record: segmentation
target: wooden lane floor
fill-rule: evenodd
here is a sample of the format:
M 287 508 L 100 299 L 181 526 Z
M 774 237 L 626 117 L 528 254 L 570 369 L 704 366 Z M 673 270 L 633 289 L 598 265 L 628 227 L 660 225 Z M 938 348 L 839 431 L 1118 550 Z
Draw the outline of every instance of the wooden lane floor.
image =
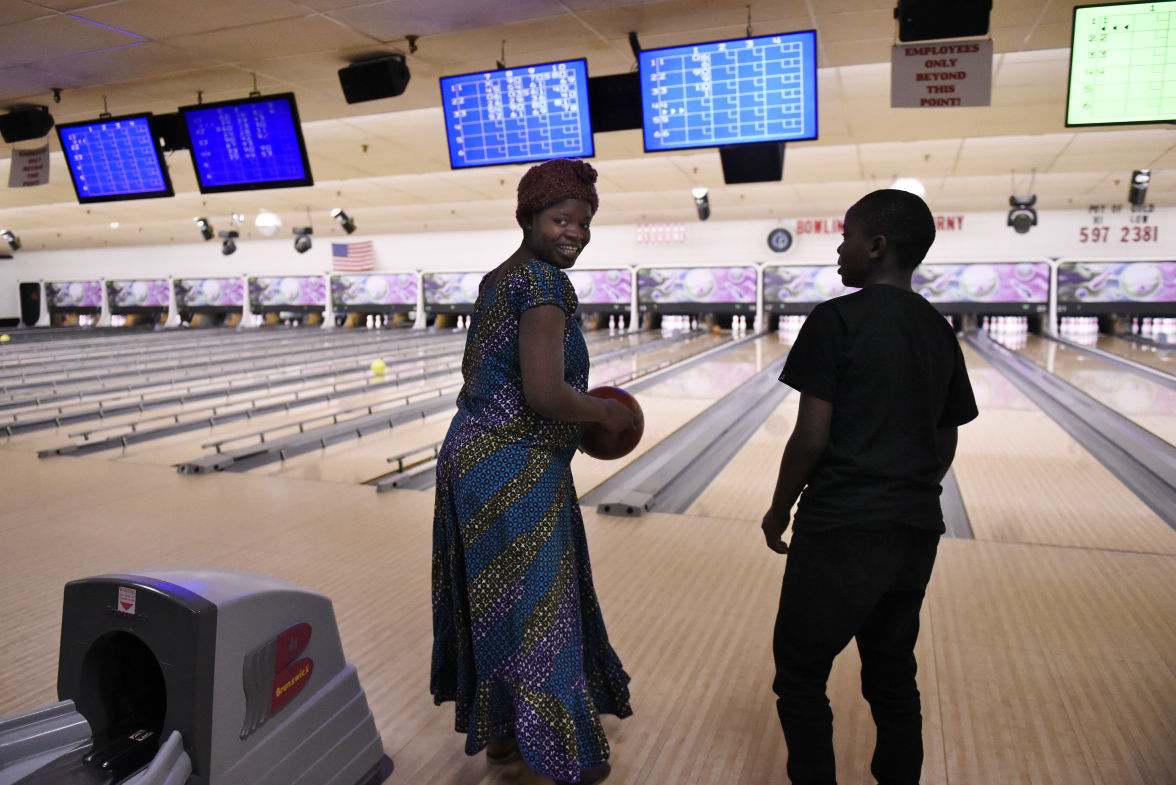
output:
M 387 458 L 422 449 L 443 439 L 452 416 L 451 412 L 355 440 L 331 446 L 251 470 L 255 473 L 350 483 L 360 483 L 380 477 L 391 470 Z M 680 359 L 689 352 L 697 351 L 699 347 L 686 342 L 675 342 L 661 348 L 625 359 L 599 364 L 601 371 L 594 365 L 590 384 L 606 383 L 615 379 L 617 373 L 625 376 L 643 373 L 643 369 Z M 655 333 L 648 332 L 631 336 L 595 336 L 590 349 L 595 354 L 656 340 Z M 718 345 L 719 341 L 709 335 L 701 339 L 703 346 Z M 461 381 L 457 378 L 448 380 L 450 388 Z
M 976 539 L 1010 543 L 1026 543 L 1116 551 L 1176 554 L 1176 533 L 1078 443 L 1007 380 L 965 344 L 964 353 L 980 410 L 980 418 L 960 429 L 960 442 L 953 468 Z
M 1171 344 L 1167 347 L 1146 344 L 1101 333 L 1097 337 L 1096 348 L 1166 372 L 1170 374 L 1176 375 L 1176 344 Z
M 963 428 L 955 469 L 977 540 L 944 540 L 925 608 L 918 652 L 927 744 L 924 782 L 975 783 L 1036 782 L 1129 782 L 1176 781 L 1176 659 L 1171 648 L 1176 636 L 1176 537 L 1170 529 L 997 372 L 969 351 L 967 357 L 982 416 Z M 742 527 L 741 536 L 763 546 L 758 524 L 767 507 L 783 447 L 795 421 L 799 395 L 791 394 L 687 511 L 676 532 L 686 537 L 720 517 Z M 859 695 L 857 652 L 851 646 L 836 661 L 828 690 L 837 720 L 836 741 L 839 761 L 851 760 L 851 776 L 840 781 L 872 783 L 868 770 L 873 730 L 867 706 Z
M 385 748 L 396 764 L 388 785 L 503 785 L 517 781 L 518 766 L 489 767 L 482 755 L 467 757 L 453 726 L 453 705 L 434 706 L 427 690 L 431 637 L 429 598 L 432 496 L 407 490 L 376 495 L 370 489 L 247 474 L 180 475 L 165 466 L 129 465 L 90 457 L 62 462 L 39 461 L 27 452 L 0 447 L 0 476 L 8 493 L 0 514 L 0 536 L 5 544 L 0 649 L 0 715 L 54 702 L 62 587 L 66 581 L 93 575 L 186 565 L 250 571 L 289 580 L 332 598 L 346 655 L 356 666 Z M 1176 627 L 1176 556 L 990 541 L 944 540 L 923 615 L 919 679 L 924 701 L 927 785 L 1147 785 L 1176 781 Z M 610 637 L 632 678 L 633 718 L 603 718 L 613 749 L 613 782 L 707 785 L 784 785 L 785 751 L 773 708 L 770 637 L 784 559 L 768 551 L 754 522 L 717 517 L 651 514 L 640 518 L 610 518 L 585 509 L 594 575 Z M 856 653 L 851 648 L 837 661 L 830 684 L 841 784 L 867 785 L 872 731 L 867 708 L 858 694 Z
M 689 516 L 730 518 L 749 522 L 758 533 L 760 523 L 770 504 L 784 447 L 793 429 L 800 396 L 793 390 L 691 505 L 685 514 Z
M 604 461 L 579 453 L 573 458 L 572 469 L 577 491 L 581 497 L 619 471 L 756 373 L 771 365 L 782 365 L 787 347 L 780 342 L 775 334 L 769 333 L 720 356 L 697 365 L 638 392 L 637 397 L 645 416 L 645 431 L 641 442 L 633 452 L 618 460 Z
M 1054 341 L 1030 334 L 1018 352 L 1100 402 L 1171 444 L 1176 444 L 1176 388 L 1167 386 L 1147 376 L 1118 367 L 1113 363 L 1082 352 Z
M 954 471 L 976 539 L 1169 554 L 1176 554 L 1176 533 L 1079 444 L 1004 377 L 965 345 L 965 356 L 980 412 L 978 419 L 962 427 Z M 799 396 L 793 392 L 784 401 L 692 505 L 686 515 L 735 518 L 758 524 L 767 508 L 783 449 L 795 421 Z M 1163 410 L 1150 421 L 1167 422 L 1174 418 Z
M 412 374 L 412 368 L 431 371 L 431 378 L 423 381 L 399 383 L 392 375 L 376 377 L 365 367 L 348 372 L 344 368 L 332 379 L 307 382 L 292 380 L 268 390 L 230 394 L 218 399 L 201 400 L 62 425 L 56 428 L 22 434 L 11 438 L 10 443 L 34 451 L 46 450 L 81 441 L 79 434 L 92 432 L 95 439 L 126 430 L 133 424 L 143 427 L 168 424 L 170 418 L 191 419 L 215 412 L 231 412 L 252 402 L 263 404 L 299 393 L 303 395 L 329 389 L 334 381 L 345 385 L 360 383 L 366 378 L 373 381 L 372 388 L 360 394 L 341 396 L 337 400 L 296 406 L 287 411 L 274 412 L 156 439 L 101 453 L 111 459 L 138 462 L 157 462 L 172 465 L 212 452 L 203 444 L 233 438 L 226 447 L 239 446 L 258 439 L 253 435 L 265 430 L 270 438 L 297 431 L 301 422 L 325 422 L 334 412 L 366 406 L 385 406 L 391 398 L 422 395 L 442 384 L 453 385 L 459 377 L 437 373 L 441 368 L 431 368 L 426 354 L 414 359 L 405 355 L 400 362 L 401 373 Z M 649 339 L 647 335 L 609 334 L 599 331 L 589 337 L 595 351 L 607 351 L 639 344 Z M 267 336 L 271 343 L 277 341 L 296 353 L 300 347 L 318 344 L 322 335 L 313 331 L 283 331 L 290 334 Z M 451 336 L 432 336 L 427 349 L 408 347 L 407 352 L 459 350 L 465 334 L 456 332 Z M 389 352 L 404 351 L 406 343 L 423 336 L 405 331 L 387 334 L 382 342 Z M 376 336 L 369 330 L 347 338 L 360 341 Z M 461 366 L 459 353 L 450 364 L 454 373 Z M 175 343 L 187 335 L 173 336 Z

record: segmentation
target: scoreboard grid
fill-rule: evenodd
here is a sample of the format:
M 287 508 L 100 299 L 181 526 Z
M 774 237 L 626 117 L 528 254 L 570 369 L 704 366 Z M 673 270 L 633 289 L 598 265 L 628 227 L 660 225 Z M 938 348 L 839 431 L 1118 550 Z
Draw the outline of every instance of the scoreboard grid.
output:
M 815 31 L 803 32 L 644 51 L 639 54 L 645 147 L 646 152 L 758 142 L 815 139 L 817 135 L 815 64 Z
M 1176 0 L 1076 7 L 1074 13 L 1066 126 L 1167 122 L 1176 121 Z
M 138 115 L 91 122 L 58 126 L 58 133 L 79 202 L 173 196 L 173 191 L 150 126 L 150 115 Z
M 284 98 L 231 105 L 209 105 L 185 109 L 184 115 L 189 131 L 191 152 L 202 189 L 229 188 L 259 184 L 272 187 L 284 182 L 301 183 L 309 177 L 303 160 L 296 119 L 291 106 Z
M 587 61 L 578 60 L 440 78 L 452 169 L 458 168 L 544 160 L 551 158 L 590 157 L 594 152 L 587 96 Z

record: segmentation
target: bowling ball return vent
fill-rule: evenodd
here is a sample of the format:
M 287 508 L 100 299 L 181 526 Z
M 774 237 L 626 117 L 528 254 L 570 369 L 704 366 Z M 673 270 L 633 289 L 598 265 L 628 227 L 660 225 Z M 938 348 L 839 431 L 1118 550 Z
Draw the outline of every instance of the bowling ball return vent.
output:
M 248 573 L 206 569 L 177 569 L 95 576 L 65 585 L 58 673 L 58 703 L 0 719 L 0 785 L 378 785 L 392 772 L 354 666 L 345 660 L 330 599 L 292 584 Z

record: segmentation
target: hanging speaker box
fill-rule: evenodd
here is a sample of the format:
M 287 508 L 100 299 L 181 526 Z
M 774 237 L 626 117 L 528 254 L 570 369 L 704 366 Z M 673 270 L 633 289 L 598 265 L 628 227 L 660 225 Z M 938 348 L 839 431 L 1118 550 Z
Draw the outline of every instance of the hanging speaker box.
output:
M 737 145 L 723 146 L 719 148 L 721 165 L 725 184 L 735 184 L 778 181 L 782 180 L 785 146 L 785 142 L 760 142 Z
M 900 0 L 894 12 L 899 24 L 899 38 L 900 42 L 935 40 L 988 35 L 989 21 L 993 0 L 954 0 L 950 3 L 939 0 Z
M 403 55 L 393 54 L 386 57 L 354 64 L 343 68 L 338 71 L 339 78 L 346 102 L 350 104 L 398 96 L 404 92 L 410 80 L 410 74 Z
M 0 115 L 0 135 L 6 143 L 13 143 L 45 137 L 53 127 L 55 121 L 45 106 L 24 106 L 12 108 L 7 114 Z
M 589 77 L 588 84 L 589 108 L 593 132 L 605 132 L 643 128 L 639 73 L 633 72 L 605 76 Z

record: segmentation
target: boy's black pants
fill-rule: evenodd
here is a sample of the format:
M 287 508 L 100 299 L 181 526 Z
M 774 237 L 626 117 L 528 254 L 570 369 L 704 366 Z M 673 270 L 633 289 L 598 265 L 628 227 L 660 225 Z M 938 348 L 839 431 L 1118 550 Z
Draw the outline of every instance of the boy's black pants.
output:
M 923 758 L 922 723 L 914 651 L 919 628 L 919 612 L 935 559 L 940 534 L 898 525 L 883 531 L 864 531 L 845 528 L 821 532 L 796 531 L 791 540 L 774 634 L 777 707 L 788 750 L 787 771 L 793 785 L 836 785 L 832 715 L 825 688 L 834 658 L 855 637 L 862 662 L 862 689 L 878 729 L 871 770 L 880 785 L 915 785 L 919 780 Z

